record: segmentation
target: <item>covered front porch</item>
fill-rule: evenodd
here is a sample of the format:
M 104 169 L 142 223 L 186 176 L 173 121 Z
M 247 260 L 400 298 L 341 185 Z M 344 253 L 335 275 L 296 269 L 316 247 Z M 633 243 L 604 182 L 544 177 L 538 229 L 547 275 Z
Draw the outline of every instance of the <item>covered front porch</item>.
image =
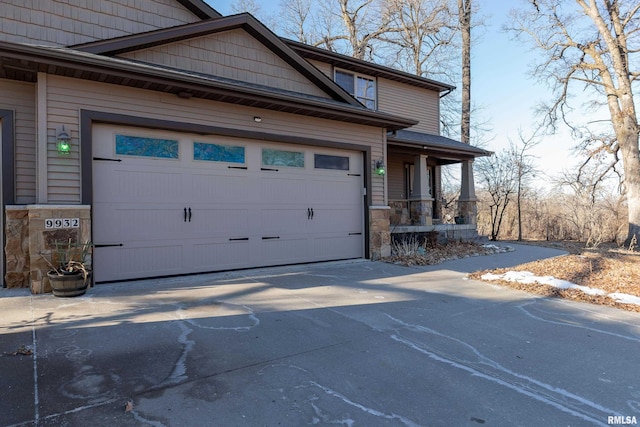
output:
M 489 156 L 491 152 L 438 135 L 402 130 L 388 134 L 387 147 L 387 196 L 389 211 L 390 232 L 393 234 L 438 232 L 450 239 L 469 239 L 477 236 L 476 226 L 477 202 L 473 171 L 473 162 L 476 157 Z M 460 164 L 458 198 L 452 203 L 445 200 L 442 182 L 442 167 L 454 164 Z

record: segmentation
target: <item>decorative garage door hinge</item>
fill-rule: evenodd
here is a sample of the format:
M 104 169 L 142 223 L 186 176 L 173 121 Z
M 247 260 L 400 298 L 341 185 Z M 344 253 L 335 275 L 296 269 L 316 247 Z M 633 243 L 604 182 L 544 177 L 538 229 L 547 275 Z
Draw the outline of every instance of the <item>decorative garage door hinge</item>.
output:
M 107 158 L 97 157 L 93 157 L 93 160 L 98 161 L 105 161 L 120 162 L 123 160 L 121 159 L 115 159 Z

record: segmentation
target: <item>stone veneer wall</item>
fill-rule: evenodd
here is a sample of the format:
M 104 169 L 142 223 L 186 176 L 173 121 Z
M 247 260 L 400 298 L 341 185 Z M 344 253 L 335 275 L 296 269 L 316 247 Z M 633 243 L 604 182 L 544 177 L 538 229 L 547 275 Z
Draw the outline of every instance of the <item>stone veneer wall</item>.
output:
M 26 206 L 7 206 L 6 209 L 5 237 L 6 241 L 4 249 L 6 262 L 5 277 L 5 283 L 8 288 L 28 288 L 30 277 L 30 264 L 28 213 Z
M 56 242 L 67 242 L 78 243 L 91 242 L 91 228 L 90 207 L 81 205 L 28 205 L 26 206 L 6 206 L 6 238 L 5 253 L 7 264 L 5 279 L 8 287 L 29 287 L 32 293 L 36 294 L 51 292 L 51 288 L 46 273 L 50 268 L 43 256 L 50 260 Z M 79 228 L 70 228 L 45 229 L 45 220 L 49 218 L 79 218 Z M 91 259 L 87 259 L 87 264 L 91 266 Z
M 391 255 L 390 213 L 390 207 L 386 206 L 373 206 L 369 208 L 370 256 L 372 260 L 377 260 Z

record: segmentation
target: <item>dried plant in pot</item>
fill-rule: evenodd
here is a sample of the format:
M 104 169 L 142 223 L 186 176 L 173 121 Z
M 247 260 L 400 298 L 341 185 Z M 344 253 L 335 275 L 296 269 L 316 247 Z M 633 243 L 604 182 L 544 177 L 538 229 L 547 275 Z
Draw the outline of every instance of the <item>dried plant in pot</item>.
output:
M 47 273 L 54 296 L 65 297 L 79 296 L 84 294 L 90 282 L 90 270 L 86 263 L 87 258 L 92 246 L 89 242 L 78 244 L 70 240 L 67 242 L 55 242 L 55 248 L 51 251 L 51 261 L 41 254 L 48 264 L 51 269 Z

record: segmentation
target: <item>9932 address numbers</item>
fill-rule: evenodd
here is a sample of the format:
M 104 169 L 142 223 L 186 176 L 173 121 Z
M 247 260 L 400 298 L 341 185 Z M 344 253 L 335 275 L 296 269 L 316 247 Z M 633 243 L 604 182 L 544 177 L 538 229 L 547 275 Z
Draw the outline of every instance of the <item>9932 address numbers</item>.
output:
M 79 228 L 79 218 L 49 218 L 45 220 L 45 229 L 50 229 L 71 228 Z

